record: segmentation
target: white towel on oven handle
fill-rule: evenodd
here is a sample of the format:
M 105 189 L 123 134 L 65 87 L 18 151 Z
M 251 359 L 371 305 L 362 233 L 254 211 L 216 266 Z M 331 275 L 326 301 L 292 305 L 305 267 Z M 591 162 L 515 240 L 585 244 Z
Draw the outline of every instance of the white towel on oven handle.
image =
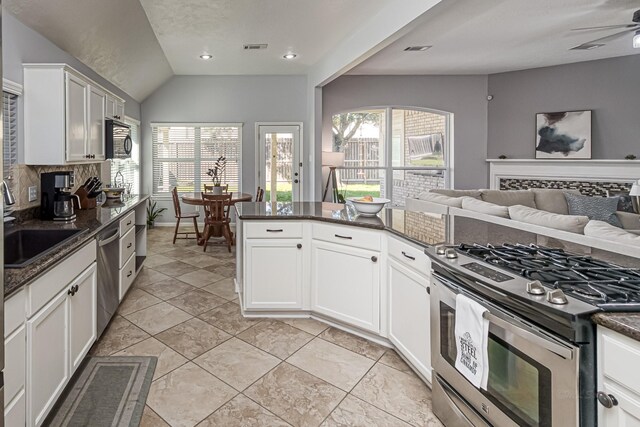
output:
M 457 294 L 456 301 L 455 335 L 457 354 L 455 365 L 456 369 L 476 387 L 486 390 L 489 370 L 488 351 L 488 340 L 489 320 L 483 316 L 488 310 L 477 302 L 461 294 Z

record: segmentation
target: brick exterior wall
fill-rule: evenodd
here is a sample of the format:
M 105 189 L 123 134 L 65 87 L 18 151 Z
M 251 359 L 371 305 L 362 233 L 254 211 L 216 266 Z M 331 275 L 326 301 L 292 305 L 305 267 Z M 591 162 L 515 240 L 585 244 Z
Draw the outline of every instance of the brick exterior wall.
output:
M 437 217 L 419 212 L 404 211 L 404 232 L 407 236 L 426 243 L 431 244 L 441 243 L 447 240 L 446 237 L 446 224 L 445 219 L 440 216 Z

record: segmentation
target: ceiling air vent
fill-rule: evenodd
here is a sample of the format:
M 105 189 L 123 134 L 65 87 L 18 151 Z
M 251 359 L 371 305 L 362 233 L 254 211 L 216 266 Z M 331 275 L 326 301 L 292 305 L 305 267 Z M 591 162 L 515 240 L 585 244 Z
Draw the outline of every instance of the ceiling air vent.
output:
M 417 51 L 422 52 L 420 51 L 425 51 L 431 48 L 433 46 L 425 45 L 423 46 L 410 46 L 404 49 L 404 51 Z
M 569 50 L 590 50 L 602 47 L 604 46 L 604 44 L 594 43 L 585 43 L 583 44 L 572 48 Z
M 245 44 L 244 47 L 245 50 L 260 50 L 265 49 L 269 46 L 266 44 Z

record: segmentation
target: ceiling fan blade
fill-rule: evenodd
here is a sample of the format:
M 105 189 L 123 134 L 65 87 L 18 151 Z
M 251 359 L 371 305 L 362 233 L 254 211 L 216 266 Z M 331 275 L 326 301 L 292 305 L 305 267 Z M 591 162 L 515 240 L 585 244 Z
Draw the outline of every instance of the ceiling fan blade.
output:
M 596 30 L 606 29 L 625 28 L 629 28 L 629 29 L 633 28 L 640 27 L 640 24 L 631 23 L 629 24 L 624 24 L 612 25 L 604 26 L 584 27 L 571 29 L 571 31 L 575 31 Z
M 611 41 L 621 37 L 625 35 L 636 31 L 635 27 L 634 29 L 629 29 L 607 36 L 593 40 L 582 44 L 572 48 L 569 50 L 588 50 L 595 47 L 598 47 Z

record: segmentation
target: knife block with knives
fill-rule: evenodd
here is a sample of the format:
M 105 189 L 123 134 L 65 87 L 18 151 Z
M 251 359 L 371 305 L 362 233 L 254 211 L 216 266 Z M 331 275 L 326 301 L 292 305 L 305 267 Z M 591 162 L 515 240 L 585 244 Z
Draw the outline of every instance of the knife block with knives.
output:
M 79 187 L 74 194 L 76 194 L 79 198 L 80 205 L 79 208 L 82 209 L 91 209 L 97 207 L 97 203 L 96 198 L 102 191 L 102 184 L 100 180 L 96 177 L 89 177 L 83 186 Z

